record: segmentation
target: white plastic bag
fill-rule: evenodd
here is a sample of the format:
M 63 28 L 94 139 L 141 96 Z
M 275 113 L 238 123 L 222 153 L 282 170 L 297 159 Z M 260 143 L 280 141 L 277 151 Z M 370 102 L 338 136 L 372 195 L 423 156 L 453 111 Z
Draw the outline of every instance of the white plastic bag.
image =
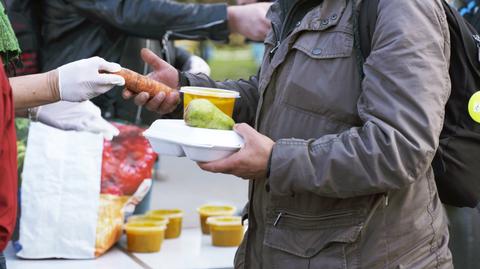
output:
M 95 247 L 97 220 L 99 205 L 103 139 L 102 135 L 83 132 L 63 131 L 38 123 L 32 123 L 29 132 L 27 149 L 25 158 L 21 196 L 20 244 L 22 249 L 16 255 L 20 257 L 33 259 L 50 258 L 59 258 L 82 259 L 95 258 Z

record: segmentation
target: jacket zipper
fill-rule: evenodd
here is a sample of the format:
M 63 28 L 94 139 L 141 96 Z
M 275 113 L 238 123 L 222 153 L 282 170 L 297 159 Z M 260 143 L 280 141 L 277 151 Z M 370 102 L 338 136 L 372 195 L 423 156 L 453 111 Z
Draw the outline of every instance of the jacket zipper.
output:
M 345 211 L 329 214 L 318 216 L 312 216 L 294 213 L 286 212 L 287 211 L 282 211 L 280 212 L 279 212 L 273 224 L 273 226 L 277 226 L 281 218 L 290 218 L 299 220 L 316 221 L 320 221 L 327 220 L 333 218 L 346 217 L 351 216 L 354 214 L 350 211 Z
M 270 50 L 269 55 L 270 60 L 271 60 L 281 44 L 284 38 L 285 33 L 285 28 L 287 24 L 291 19 L 292 15 L 296 10 L 301 3 L 303 1 L 299 1 L 289 10 L 283 21 L 280 31 L 280 36 L 274 24 L 272 22 L 272 29 L 274 34 L 275 42 L 275 47 Z
M 272 29 L 274 34 L 275 40 L 275 45 L 269 52 L 269 57 L 270 61 L 271 61 L 275 53 L 279 47 L 281 43 L 277 38 L 277 34 L 275 25 L 272 22 Z

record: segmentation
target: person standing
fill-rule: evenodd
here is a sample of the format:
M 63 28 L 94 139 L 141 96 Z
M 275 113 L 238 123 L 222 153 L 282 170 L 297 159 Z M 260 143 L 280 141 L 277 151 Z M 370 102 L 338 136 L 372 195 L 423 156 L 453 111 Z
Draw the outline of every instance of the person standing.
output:
M 17 198 L 17 159 L 16 138 L 14 124 L 15 115 L 20 116 L 34 116 L 31 108 L 40 107 L 36 110 L 39 121 L 58 128 L 90 131 L 102 133 L 106 136 L 112 136 L 119 131 L 101 118 L 99 109 L 87 100 L 105 92 L 116 86 L 124 85 L 124 79 L 120 76 L 109 74 L 100 74 L 101 70 L 113 72 L 118 71 L 121 67 L 117 64 L 108 62 L 98 57 L 82 60 L 67 64 L 49 72 L 33 75 L 8 78 L 5 69 L 13 58 L 17 57 L 20 52 L 18 44 L 3 7 L 0 2 L 0 134 L 0 268 L 5 269 L 6 265 L 3 252 L 12 234 L 16 220 Z
M 444 269 L 453 267 L 448 244 L 449 236 L 446 216 L 438 195 L 431 166 L 443 124 L 444 108 L 450 93 L 449 66 L 450 48 L 448 27 L 441 0 L 403 1 L 379 0 L 376 25 L 373 31 L 371 52 L 361 66 L 356 15 L 360 1 L 329 0 L 303 1 L 278 0 L 274 3 L 269 12 L 272 28 L 265 41 L 266 51 L 259 75 L 248 80 L 216 82 L 206 76 L 184 73 L 179 76 L 172 67 L 150 53 L 146 59 L 154 66 L 153 77 L 172 86 L 177 84 L 215 87 L 239 91 L 241 96 L 234 107 L 235 131 L 244 138 L 245 144 L 238 152 L 222 160 L 198 165 L 206 171 L 230 174 L 250 180 L 249 202 L 245 216 L 248 220 L 248 230 L 235 258 L 235 268 L 399 268 Z M 140 95 L 133 97 L 150 109 L 164 113 L 173 111 L 178 103 L 149 100 Z M 124 92 L 124 98 L 133 98 L 132 92 Z

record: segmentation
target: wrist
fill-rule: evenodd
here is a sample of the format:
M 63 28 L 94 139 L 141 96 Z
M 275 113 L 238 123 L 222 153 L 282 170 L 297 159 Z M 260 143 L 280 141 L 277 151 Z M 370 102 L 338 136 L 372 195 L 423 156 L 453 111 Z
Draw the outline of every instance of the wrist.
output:
M 237 27 L 238 17 L 238 6 L 229 6 L 227 9 L 227 17 L 228 27 L 231 33 L 237 33 L 239 32 Z
M 61 100 L 61 97 L 59 83 L 59 74 L 58 70 L 53 70 L 46 73 L 47 79 L 47 85 L 50 92 L 51 93 L 52 101 L 56 102 L 57 101 Z

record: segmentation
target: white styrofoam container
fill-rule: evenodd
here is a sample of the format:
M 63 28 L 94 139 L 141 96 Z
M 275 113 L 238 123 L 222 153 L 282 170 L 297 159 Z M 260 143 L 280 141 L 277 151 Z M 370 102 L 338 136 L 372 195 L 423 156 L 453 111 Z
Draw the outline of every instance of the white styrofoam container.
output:
M 164 155 L 180 157 L 185 156 L 193 161 L 206 162 L 222 159 L 238 151 L 244 144 L 243 139 L 233 131 L 188 127 L 183 120 L 157 120 L 144 132 L 144 136 L 149 140 L 151 145 L 155 152 Z

